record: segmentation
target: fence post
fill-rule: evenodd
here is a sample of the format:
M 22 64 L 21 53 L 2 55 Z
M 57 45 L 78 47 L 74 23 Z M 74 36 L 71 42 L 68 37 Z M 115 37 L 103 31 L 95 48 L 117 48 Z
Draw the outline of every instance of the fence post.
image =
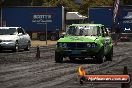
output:
M 128 83 L 123 83 L 121 84 L 121 88 L 130 88 L 130 82 Z M 123 73 L 124 75 L 128 75 L 128 71 L 127 66 L 124 66 Z
M 38 60 L 40 57 L 40 50 L 39 46 L 37 46 L 37 50 L 36 57 Z

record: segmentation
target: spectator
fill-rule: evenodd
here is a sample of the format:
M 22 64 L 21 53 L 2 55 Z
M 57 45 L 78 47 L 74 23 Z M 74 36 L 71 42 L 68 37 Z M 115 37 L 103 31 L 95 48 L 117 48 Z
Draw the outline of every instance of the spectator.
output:
M 119 41 L 120 37 L 121 29 L 119 25 L 119 22 L 115 27 L 115 42 L 114 42 L 116 46 L 118 41 Z

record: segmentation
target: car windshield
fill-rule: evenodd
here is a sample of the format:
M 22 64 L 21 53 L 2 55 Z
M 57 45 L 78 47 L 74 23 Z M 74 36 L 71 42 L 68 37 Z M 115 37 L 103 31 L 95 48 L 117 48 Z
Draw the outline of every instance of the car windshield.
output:
M 74 26 L 70 26 L 68 29 L 66 34 L 68 35 L 77 36 L 96 36 L 100 34 L 100 31 L 98 26 L 94 26 L 80 27 L 81 28 Z
M 16 33 L 16 28 L 11 28 L 7 29 L 0 29 L 0 35 L 15 35 Z

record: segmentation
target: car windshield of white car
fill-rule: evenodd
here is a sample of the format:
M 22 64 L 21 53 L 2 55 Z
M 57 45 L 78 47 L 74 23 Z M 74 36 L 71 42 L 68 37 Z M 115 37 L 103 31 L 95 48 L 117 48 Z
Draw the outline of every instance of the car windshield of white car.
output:
M 0 29 L 0 35 L 15 35 L 16 33 L 16 28 L 11 28 L 7 29 Z

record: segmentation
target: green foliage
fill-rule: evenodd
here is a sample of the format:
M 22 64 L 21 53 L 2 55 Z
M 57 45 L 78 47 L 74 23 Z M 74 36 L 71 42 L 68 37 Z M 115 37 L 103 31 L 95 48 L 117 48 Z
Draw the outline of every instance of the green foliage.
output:
M 124 5 L 132 5 L 132 0 L 123 0 Z
M 85 15 L 87 15 L 87 12 L 89 7 L 100 6 L 112 6 L 113 4 L 113 0 L 81 0 L 82 3 L 78 11 L 82 14 Z
M 27 6 L 31 5 L 31 2 L 32 0 L 1 0 L 0 2 L 1 3 L 1 1 L 2 1 L 3 1 L 2 6 Z
M 87 11 L 89 7 L 98 6 L 113 6 L 113 4 L 115 0 L 81 0 L 81 3 L 79 4 L 75 3 L 75 0 L 4 0 L 4 3 L 3 1 L 2 3 L 3 0 L 0 0 L 0 5 L 11 6 L 30 6 L 28 5 L 35 6 L 43 6 L 48 7 L 52 6 L 50 7 L 62 6 L 66 8 L 66 11 L 77 11 L 84 15 L 87 15 Z M 132 6 L 132 0 L 120 0 L 122 5 L 126 5 L 131 4 Z
M 77 9 L 79 6 L 73 2 L 75 1 L 73 0 L 56 0 L 58 1 L 54 0 L 52 0 L 49 2 L 51 5 L 52 6 L 59 6 L 57 7 L 61 6 L 65 7 L 67 10 L 68 11 L 77 11 Z
M 32 0 L 31 5 L 34 6 L 41 6 L 43 4 L 43 0 Z

